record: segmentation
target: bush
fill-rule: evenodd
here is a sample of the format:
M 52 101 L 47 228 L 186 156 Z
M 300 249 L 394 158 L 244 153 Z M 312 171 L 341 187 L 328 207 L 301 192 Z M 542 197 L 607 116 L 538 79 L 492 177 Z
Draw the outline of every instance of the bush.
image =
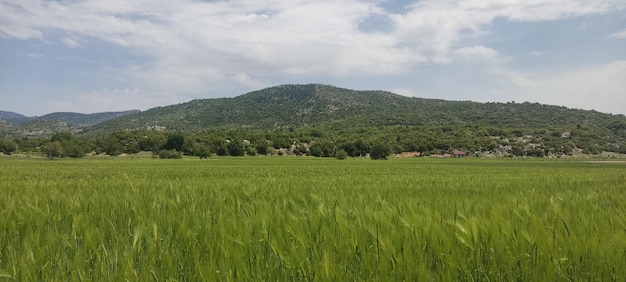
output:
M 60 142 L 58 141 L 54 141 L 56 142 L 50 142 L 41 146 L 41 151 L 45 154 L 48 159 L 53 159 L 58 157 L 62 157 L 64 153 L 63 152 L 63 148 Z
M 197 154 L 197 156 L 201 159 L 210 158 L 212 155 L 211 151 L 207 149 L 205 150 L 200 150 Z
M 257 154 L 257 149 L 253 146 L 248 146 L 247 145 L 246 150 L 247 155 L 252 156 L 256 156 Z
M 233 141 L 227 144 L 227 150 L 229 155 L 234 156 L 242 156 L 246 153 L 245 152 L 243 144 Z
M 370 158 L 373 160 L 386 160 L 391 153 L 391 148 L 388 144 L 384 144 L 380 143 L 373 146 L 370 153 Z
M 256 150 L 259 155 L 267 155 L 268 153 L 268 149 L 266 144 L 261 144 L 263 145 L 258 145 L 256 146 Z
M 158 154 L 159 158 L 164 159 L 177 159 L 182 158 L 182 152 L 180 152 L 176 150 L 160 150 Z
M 339 160 L 343 160 L 347 158 L 348 157 L 348 153 L 345 150 L 341 149 L 343 150 L 339 150 L 336 154 L 336 158 Z

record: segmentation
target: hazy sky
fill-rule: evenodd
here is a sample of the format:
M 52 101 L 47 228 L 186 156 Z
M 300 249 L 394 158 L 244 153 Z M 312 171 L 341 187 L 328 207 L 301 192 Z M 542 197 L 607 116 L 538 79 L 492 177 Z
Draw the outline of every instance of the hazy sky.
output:
M 188 0 L 0 0 L 0 109 L 32 116 L 58 111 L 70 111 L 86 113 L 148 108 L 179 103 L 199 98 L 232 97 L 269 86 L 297 83 L 323 83 L 353 89 L 387 90 L 403 95 L 452 100 L 538 102 L 626 115 L 626 0 L 437 0 L 433 1 L 335 0 L 234 0 L 212 1 Z

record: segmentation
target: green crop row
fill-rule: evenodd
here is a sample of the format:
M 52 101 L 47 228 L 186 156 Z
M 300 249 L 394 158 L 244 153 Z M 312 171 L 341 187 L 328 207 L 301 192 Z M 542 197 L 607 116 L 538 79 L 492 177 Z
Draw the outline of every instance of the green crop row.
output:
M 397 280 L 416 281 L 502 281 L 621 280 L 626 273 L 626 165 L 557 161 L 399 159 L 380 161 L 354 158 L 343 161 L 313 158 L 235 158 L 159 160 L 155 159 L 90 158 L 77 160 L 36 160 L 4 157 L 0 162 L 0 280 L 33 281 L 283 281 L 306 280 L 329 281 Z

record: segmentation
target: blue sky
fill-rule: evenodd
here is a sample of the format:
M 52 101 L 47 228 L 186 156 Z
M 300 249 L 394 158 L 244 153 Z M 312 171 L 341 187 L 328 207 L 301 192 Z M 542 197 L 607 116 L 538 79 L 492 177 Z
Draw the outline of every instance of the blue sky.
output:
M 204 98 L 232 97 L 265 87 L 293 83 L 322 83 L 353 89 L 388 90 L 405 96 L 486 102 L 535 102 L 626 115 L 626 0 L 438 0 L 434 1 L 330 0 L 211 1 L 189 0 L 158 1 L 152 0 L 19 0 L 0 0 L 0 109 L 34 116 L 59 111 L 69 111 L 87 113 L 136 109 L 142 110 Z

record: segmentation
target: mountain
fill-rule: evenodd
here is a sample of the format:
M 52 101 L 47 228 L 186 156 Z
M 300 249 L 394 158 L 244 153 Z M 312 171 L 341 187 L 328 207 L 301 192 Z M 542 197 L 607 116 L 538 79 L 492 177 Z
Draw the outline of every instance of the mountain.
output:
M 30 118 L 21 114 L 13 112 L 5 111 L 1 111 L 0 109 L 0 119 L 8 122 L 16 124 L 19 123 L 29 120 Z
M 68 112 L 58 112 L 47 114 L 36 119 L 49 120 L 62 121 L 80 127 L 86 127 L 94 125 L 113 119 L 124 116 L 135 114 L 141 112 L 138 110 L 129 110 L 131 111 L 111 112 L 107 112 L 87 114 Z
M 556 156 L 584 154 L 626 154 L 626 116 L 534 103 L 482 103 L 467 101 L 452 101 L 407 97 L 384 91 L 359 91 L 318 84 L 284 85 L 258 90 L 232 98 L 200 99 L 169 106 L 153 108 L 143 112 L 133 111 L 100 116 L 71 113 L 54 113 L 17 125 L 0 121 L 0 137 L 50 137 L 56 132 L 72 132 L 79 140 L 90 139 L 96 142 L 83 142 L 85 151 L 102 151 L 108 154 L 130 153 L 159 150 L 173 144 L 171 140 L 186 140 L 177 143 L 185 154 L 196 154 L 198 150 L 215 152 L 221 154 L 227 151 L 226 140 L 248 140 L 248 149 L 253 148 L 260 153 L 267 150 L 268 144 L 286 154 L 310 154 L 316 156 L 332 156 L 338 150 L 343 150 L 350 156 L 365 156 L 374 144 L 386 144 L 395 152 L 418 152 L 425 154 L 448 154 L 458 152 L 489 156 Z M 21 148 L 28 148 L 26 143 Z
M 111 112 L 107 112 L 87 114 L 68 112 L 57 112 L 48 114 L 38 117 L 29 117 L 16 113 L 4 111 L 0 111 L 0 119 L 5 122 L 0 124 L 0 136 L 23 136 L 38 137 L 51 135 L 56 132 L 67 131 L 76 133 L 80 132 L 82 128 L 95 125 L 109 120 L 124 116 L 136 114 L 140 112 L 139 110 L 129 110 L 131 111 Z
M 239 129 L 270 130 L 302 128 L 343 129 L 388 126 L 417 126 L 455 124 L 466 125 L 479 125 L 512 128 L 565 128 L 573 126 L 596 126 L 605 127 L 612 123 L 626 122 L 625 116 L 532 103 L 482 103 L 466 101 L 452 101 L 407 97 L 384 91 L 359 91 L 318 84 L 284 85 L 264 89 L 231 98 L 201 99 L 175 105 L 155 108 L 139 113 L 122 117 L 95 125 L 84 130 L 85 134 L 100 134 L 113 131 L 140 129 L 156 129 L 178 131 L 199 131 L 209 129 Z

